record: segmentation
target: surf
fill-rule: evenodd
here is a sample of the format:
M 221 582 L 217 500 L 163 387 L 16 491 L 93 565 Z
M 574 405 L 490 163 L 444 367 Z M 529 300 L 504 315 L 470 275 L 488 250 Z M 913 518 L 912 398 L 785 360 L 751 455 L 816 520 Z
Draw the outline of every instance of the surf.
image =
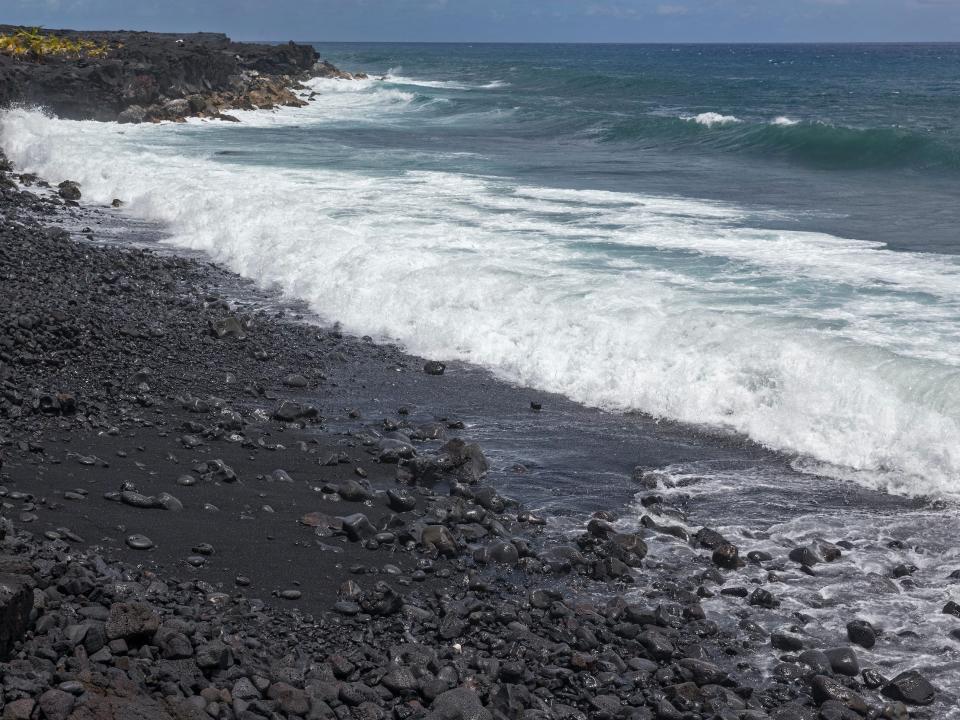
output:
M 133 127 L 52 119 L 36 111 L 12 110 L 2 116 L 2 147 L 20 168 L 49 178 L 78 180 L 89 200 L 104 203 L 122 197 L 131 216 L 165 223 L 173 245 L 199 251 L 265 286 L 276 286 L 349 331 L 400 343 L 414 354 L 473 362 L 505 378 L 612 411 L 639 410 L 654 416 L 730 431 L 867 486 L 909 495 L 959 496 L 960 476 L 960 266 L 954 257 L 890 252 L 880 243 L 772 227 L 776 219 L 730 203 L 622 192 L 533 185 L 508 177 L 384 167 L 377 172 L 337 167 L 322 159 L 331 149 L 313 134 L 333 121 L 350 127 L 358 116 L 385 129 L 398 122 L 424 122 L 414 95 L 372 83 L 331 86 L 304 111 L 286 109 L 237 126 L 209 123 Z M 216 155 L 240 136 L 251 157 Z

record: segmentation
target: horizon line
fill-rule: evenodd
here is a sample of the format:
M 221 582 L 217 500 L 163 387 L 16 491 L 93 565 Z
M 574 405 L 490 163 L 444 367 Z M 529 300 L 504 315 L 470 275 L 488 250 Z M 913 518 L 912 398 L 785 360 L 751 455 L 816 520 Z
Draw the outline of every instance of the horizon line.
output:
M 927 45 L 960 45 L 960 40 L 919 40 L 915 39 L 899 40 L 799 40 L 779 41 L 763 40 L 697 41 L 693 40 L 673 41 L 621 41 L 547 40 L 316 40 L 294 39 L 286 40 L 243 38 L 232 38 L 235 42 L 254 43 L 280 43 L 293 42 L 299 44 L 391 44 L 452 45 L 608 45 L 612 46 L 655 45 L 773 45 L 781 46 L 792 45 L 902 45 L 906 44 Z M 197 32 L 214 32 L 212 31 L 193 31 Z M 172 34 L 165 32 L 161 34 Z
M 645 45 L 763 45 L 778 46 L 801 45 L 901 45 L 905 44 L 940 45 L 960 45 L 960 39 L 943 40 L 910 38 L 873 40 L 853 39 L 746 40 L 742 39 L 720 40 L 548 40 L 485 40 L 361 39 L 311 39 L 238 37 L 223 30 L 196 29 L 192 30 L 148 30 L 128 28 L 107 29 L 102 27 L 94 28 L 73 27 L 75 28 L 36 26 L 48 31 L 155 33 L 163 35 L 190 34 L 218 34 L 226 36 L 237 42 L 258 43 L 280 43 L 293 42 L 303 44 L 396 44 L 463 45 L 599 45 L 622 46 Z M 10 27 L 34 27 L 28 23 L 0 23 Z

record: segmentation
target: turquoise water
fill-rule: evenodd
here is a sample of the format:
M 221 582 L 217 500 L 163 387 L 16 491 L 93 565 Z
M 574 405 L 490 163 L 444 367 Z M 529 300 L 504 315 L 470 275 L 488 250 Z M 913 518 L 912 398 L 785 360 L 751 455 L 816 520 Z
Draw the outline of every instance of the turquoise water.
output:
M 238 113 L 242 123 L 201 122 L 140 126 L 69 122 L 18 109 L 2 116 L 3 148 L 20 166 L 54 179 L 75 178 L 93 200 L 126 199 L 128 213 L 167 224 L 177 246 L 203 251 L 239 272 L 308 302 L 317 313 L 351 331 L 398 342 L 415 353 L 474 362 L 505 378 L 613 411 L 638 410 L 660 418 L 741 434 L 784 455 L 795 468 L 909 496 L 960 496 L 960 185 L 960 45 L 842 46 L 320 45 L 319 52 L 344 68 L 369 72 L 368 81 L 308 81 L 307 108 Z

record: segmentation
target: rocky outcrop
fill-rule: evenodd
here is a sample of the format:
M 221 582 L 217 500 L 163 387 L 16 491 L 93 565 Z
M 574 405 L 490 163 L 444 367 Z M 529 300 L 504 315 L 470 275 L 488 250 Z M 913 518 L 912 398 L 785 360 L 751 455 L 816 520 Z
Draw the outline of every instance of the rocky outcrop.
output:
M 8 657 L 16 642 L 20 640 L 29 625 L 31 611 L 33 607 L 33 581 L 28 577 L 20 574 L 0 573 L 0 660 Z
M 249 109 L 304 104 L 293 91 L 299 81 L 312 76 L 347 78 L 355 77 L 320 59 L 312 46 L 292 43 L 277 45 L 232 42 L 226 35 L 206 33 L 179 35 L 133 32 L 79 32 L 67 30 L 44 31 L 61 37 L 90 39 L 109 48 L 103 58 L 46 57 L 38 61 L 0 55 L 0 106 L 19 104 L 41 106 L 63 118 L 131 122 L 178 120 L 188 116 L 218 117 L 230 108 Z M 16 29 L 0 25 L 0 34 Z

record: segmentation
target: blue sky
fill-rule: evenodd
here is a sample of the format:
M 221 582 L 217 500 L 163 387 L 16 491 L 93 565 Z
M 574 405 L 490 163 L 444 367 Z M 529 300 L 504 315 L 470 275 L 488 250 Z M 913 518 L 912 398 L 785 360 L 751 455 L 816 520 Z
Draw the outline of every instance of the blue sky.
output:
M 0 22 L 83 29 L 135 29 L 180 32 L 196 30 L 224 31 L 237 39 L 354 41 L 727 42 L 854 41 L 928 40 L 960 42 L 960 0 L 554 0 L 206 0 L 0 0 Z

